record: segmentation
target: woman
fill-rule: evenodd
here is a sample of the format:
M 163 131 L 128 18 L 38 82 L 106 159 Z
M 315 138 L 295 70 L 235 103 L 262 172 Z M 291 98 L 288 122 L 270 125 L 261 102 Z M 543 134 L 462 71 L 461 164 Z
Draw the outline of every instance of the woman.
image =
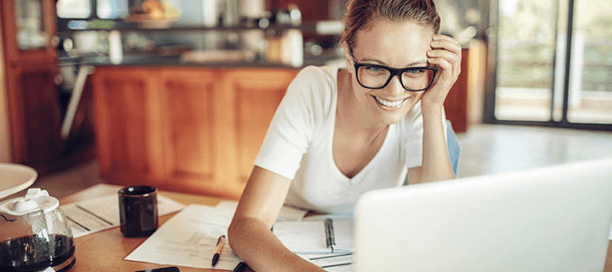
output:
M 273 119 L 228 232 L 231 249 L 256 271 L 323 271 L 285 248 L 270 230 L 283 204 L 287 204 L 321 212 L 333 212 L 351 207 L 362 193 L 369 190 L 402 185 L 407 176 L 410 184 L 450 179 L 454 177 L 446 145 L 443 103 L 450 89 L 460 73 L 461 47 L 453 38 L 438 35 L 440 20 L 432 0 L 351 0 L 347 8 L 344 31 L 341 41 L 345 54 L 346 67 L 306 67 L 297 76 L 290 86 Z

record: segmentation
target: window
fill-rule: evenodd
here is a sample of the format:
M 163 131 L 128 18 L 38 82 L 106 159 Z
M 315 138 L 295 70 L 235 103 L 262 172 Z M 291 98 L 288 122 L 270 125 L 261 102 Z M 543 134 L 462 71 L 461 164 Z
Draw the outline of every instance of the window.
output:
M 585 0 L 498 0 L 490 24 L 496 27 L 491 43 L 490 63 L 494 72 L 489 75 L 490 84 L 487 101 L 494 106 L 485 108 L 485 121 L 496 123 L 514 123 L 612 130 L 612 80 L 609 76 L 612 72 L 612 16 L 612 1 L 599 1 L 595 4 Z

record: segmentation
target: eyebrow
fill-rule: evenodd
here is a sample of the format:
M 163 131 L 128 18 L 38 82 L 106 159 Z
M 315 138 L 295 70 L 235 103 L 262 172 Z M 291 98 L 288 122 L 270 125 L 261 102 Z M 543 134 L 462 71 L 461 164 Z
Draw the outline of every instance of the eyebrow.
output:
M 426 66 L 427 62 L 426 60 L 417 60 L 405 66 L 406 68 L 409 67 L 422 66 Z M 364 61 L 371 62 L 375 62 L 383 66 L 384 66 L 388 65 L 386 63 L 376 59 L 363 59 L 362 62 Z

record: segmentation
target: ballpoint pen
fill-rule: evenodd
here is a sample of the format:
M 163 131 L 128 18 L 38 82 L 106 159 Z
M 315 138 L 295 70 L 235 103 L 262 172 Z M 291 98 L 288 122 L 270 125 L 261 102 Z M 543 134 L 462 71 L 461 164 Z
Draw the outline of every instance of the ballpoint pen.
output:
M 244 262 L 240 262 L 233 270 L 232 272 L 244 272 L 248 266 Z
M 225 235 L 221 235 L 218 240 L 217 242 L 217 246 L 216 251 L 213 257 L 212 262 L 212 267 L 214 268 L 220 257 L 220 255 L 223 249 L 225 240 Z
M 325 223 L 325 227 L 326 243 L 327 248 L 330 248 L 332 253 L 334 253 L 335 240 L 335 236 L 333 226 L 333 222 L 331 218 L 326 218 L 324 222 Z

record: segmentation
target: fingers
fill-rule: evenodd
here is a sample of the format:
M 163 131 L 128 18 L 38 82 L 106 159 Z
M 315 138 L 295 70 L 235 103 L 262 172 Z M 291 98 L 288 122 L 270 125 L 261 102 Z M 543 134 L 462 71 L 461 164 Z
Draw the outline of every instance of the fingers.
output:
M 444 48 L 450 51 L 458 53 L 461 52 L 462 47 L 461 46 L 458 42 L 458 41 L 451 37 L 437 34 L 433 36 L 433 39 L 431 44 L 432 48 L 437 49 L 439 49 Z
M 434 65 L 438 67 L 439 75 L 434 81 L 434 83 L 428 92 L 425 93 L 422 99 L 422 103 L 428 103 L 431 105 L 442 105 L 451 88 L 455 83 L 461 71 L 461 61 L 462 47 L 456 40 L 450 37 L 442 35 L 434 35 L 430 44 L 431 50 L 427 51 L 428 62 L 430 65 Z
M 453 65 L 456 63 L 460 63 L 460 59 L 457 55 L 447 51 L 436 50 L 428 51 L 428 62 L 431 64 L 436 65 L 443 70 L 442 72 L 448 71 L 451 72 L 450 75 L 458 74 L 458 70 L 455 67 L 460 65 Z
M 428 62 L 437 66 L 442 69 L 442 75 L 447 77 L 449 76 L 454 81 L 458 76 L 461 70 L 461 54 L 462 49 L 460 44 L 453 38 L 443 35 L 434 35 L 431 45 L 432 50 L 427 52 L 428 58 Z

